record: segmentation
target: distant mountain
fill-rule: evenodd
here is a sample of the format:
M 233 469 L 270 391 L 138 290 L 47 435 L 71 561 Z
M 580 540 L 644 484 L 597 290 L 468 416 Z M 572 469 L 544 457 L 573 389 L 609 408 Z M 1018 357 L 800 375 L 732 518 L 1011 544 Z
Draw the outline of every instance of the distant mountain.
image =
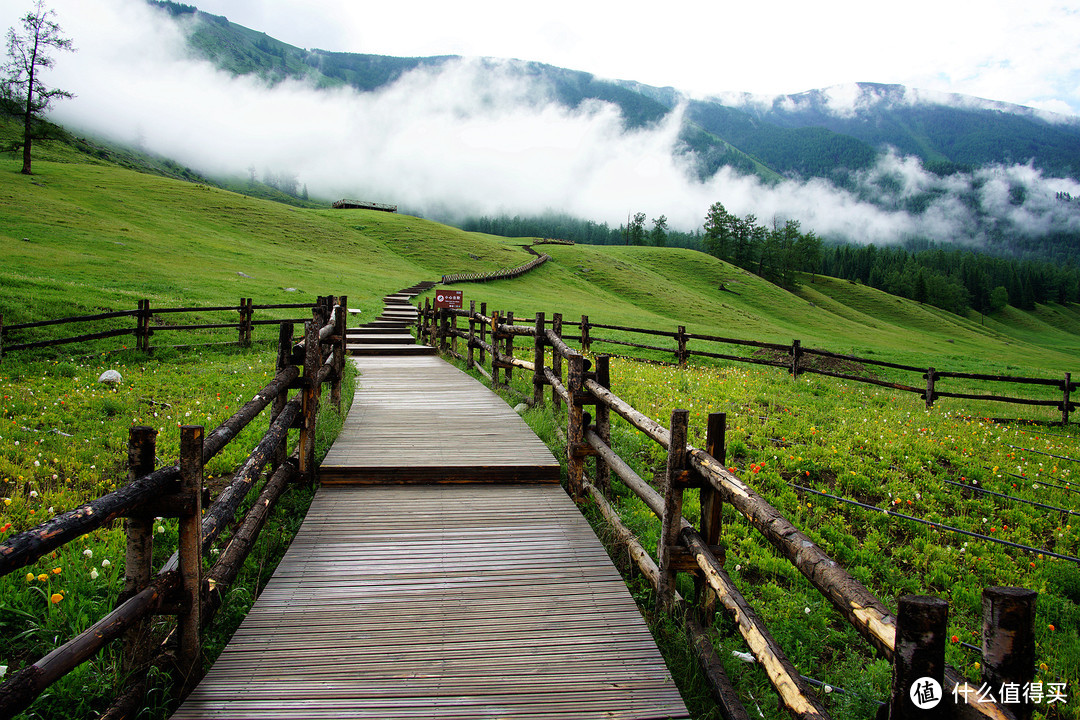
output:
M 634 82 L 605 80 L 584 72 L 531 62 L 491 61 L 504 73 L 508 65 L 546 90 L 552 98 L 572 109 L 591 99 L 617 104 L 629 129 L 656 123 L 680 107 L 685 107 L 684 145 L 696 155 L 699 174 L 707 178 L 724 165 L 771 180 L 781 177 L 826 178 L 842 186 L 850 185 L 850 173 L 870 168 L 888 150 L 919 158 L 926 169 L 941 176 L 990 164 L 1027 164 L 1058 177 L 1080 177 L 1080 119 L 966 96 L 920 91 L 897 85 L 862 83 L 775 97 L 734 93 L 702 99 L 689 97 L 672 88 L 657 88 Z M 235 74 L 256 74 L 273 83 L 288 78 L 306 78 L 323 87 L 347 85 L 362 91 L 374 91 L 398 80 L 404 73 L 423 67 L 436 68 L 457 57 L 407 58 L 301 49 L 185 4 L 148 0 L 175 16 L 192 21 L 189 42 L 193 51 Z

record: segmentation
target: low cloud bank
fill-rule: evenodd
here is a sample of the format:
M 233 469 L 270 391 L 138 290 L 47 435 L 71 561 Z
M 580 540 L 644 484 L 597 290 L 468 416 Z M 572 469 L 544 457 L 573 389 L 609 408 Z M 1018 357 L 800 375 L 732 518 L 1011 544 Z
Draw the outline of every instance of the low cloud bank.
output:
M 626 131 L 617 107 L 592 101 L 571 110 L 556 104 L 550 93 L 513 62 L 462 60 L 440 68 L 416 70 L 376 93 L 360 93 L 350 89 L 318 90 L 303 82 L 288 81 L 272 86 L 250 76 L 234 77 L 190 56 L 182 27 L 139 0 L 57 0 L 58 19 L 80 52 L 59 60 L 46 81 L 78 94 L 78 98 L 57 105 L 54 118 L 74 128 L 136 145 L 211 175 L 295 174 L 312 196 L 328 199 L 351 197 L 394 203 L 417 213 L 453 216 L 562 212 L 618 226 L 632 211 L 667 216 L 672 227 L 688 230 L 701 226 L 708 206 L 719 200 L 733 213 L 754 213 L 762 223 L 793 218 L 822 235 L 885 244 L 916 236 L 979 243 L 992 228 L 1034 236 L 1055 230 L 1080 230 L 1080 216 L 1054 196 L 1065 191 L 1080 199 L 1080 186 L 1075 180 L 1047 178 L 1030 166 L 988 167 L 971 174 L 941 178 L 926 172 L 916 160 L 888 154 L 844 191 L 822 180 L 791 180 L 772 185 L 723 169 L 704 183 L 695 178 L 692 159 L 679 148 L 680 109 L 654 128 Z

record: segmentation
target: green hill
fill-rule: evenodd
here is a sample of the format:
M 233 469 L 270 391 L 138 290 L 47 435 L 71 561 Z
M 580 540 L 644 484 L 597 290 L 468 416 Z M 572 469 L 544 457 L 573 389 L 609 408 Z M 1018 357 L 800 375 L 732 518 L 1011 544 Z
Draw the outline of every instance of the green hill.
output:
M 509 239 L 467 232 L 411 216 L 368 211 L 294 207 L 245 196 L 203 184 L 128 170 L 87 153 L 83 148 L 50 142 L 31 177 L 22 176 L 11 153 L 0 158 L 0 279 L 0 309 L 7 324 L 135 306 L 135 299 L 148 296 L 155 305 L 231 303 L 242 295 L 260 302 L 297 302 L 322 294 L 344 294 L 368 316 L 378 311 L 381 296 L 421 280 L 437 279 L 442 273 L 491 270 L 523 264 L 531 257 L 522 247 L 531 239 Z M 692 332 L 783 342 L 798 338 L 804 345 L 960 369 L 1056 371 L 1071 370 L 1080 344 L 1080 309 L 1048 305 L 1028 314 L 1009 307 L 995 316 L 964 318 L 843 281 L 819 277 L 793 294 L 705 254 L 683 249 L 552 245 L 544 248 L 555 260 L 518 280 L 461 286 L 469 299 L 523 315 L 538 310 L 563 313 L 568 319 L 588 314 L 593 321 L 667 329 L 683 323 Z

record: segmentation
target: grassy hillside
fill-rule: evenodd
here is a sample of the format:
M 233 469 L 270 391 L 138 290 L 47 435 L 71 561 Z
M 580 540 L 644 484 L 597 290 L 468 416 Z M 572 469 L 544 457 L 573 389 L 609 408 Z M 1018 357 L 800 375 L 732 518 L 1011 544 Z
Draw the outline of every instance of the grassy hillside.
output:
M 62 147 L 47 150 L 49 160 L 37 160 L 33 177 L 21 176 L 14 156 L 0 157 L 0 245 L 0 309 L 8 324 L 133 306 L 136 298 L 149 297 L 155 305 L 230 303 L 245 295 L 265 303 L 304 301 L 321 294 L 344 294 L 368 316 L 377 311 L 383 294 L 451 272 L 490 270 L 518 265 L 531 258 L 522 247 L 531 239 L 508 239 L 465 232 L 415 217 L 358 210 L 303 209 L 252 198 L 204 185 L 133 172 Z M 683 323 L 693 332 L 785 342 L 798 338 L 806 345 L 943 367 L 992 371 L 1058 372 L 1072 369 L 1080 343 L 1080 310 L 1075 307 L 1041 307 L 1031 314 L 1010 308 L 992 316 L 963 318 L 859 285 L 828 278 L 807 279 L 797 296 L 705 254 L 680 249 L 546 245 L 554 261 L 518 280 L 463 286 L 467 298 L 522 315 L 541 309 L 574 318 L 587 313 L 594 321 L 667 329 Z

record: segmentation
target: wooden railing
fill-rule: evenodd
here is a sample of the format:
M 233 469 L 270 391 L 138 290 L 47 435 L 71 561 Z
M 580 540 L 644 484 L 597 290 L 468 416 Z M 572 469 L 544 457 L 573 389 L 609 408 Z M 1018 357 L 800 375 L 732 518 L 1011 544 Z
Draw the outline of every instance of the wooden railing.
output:
M 201 630 L 209 624 L 242 566 L 272 508 L 292 482 L 314 482 L 316 425 L 322 385 L 331 384 L 331 400 L 338 404 L 345 358 L 346 298 L 324 298 L 313 310 L 313 319 L 305 324 L 303 340 L 294 346 L 292 322 L 280 323 L 276 376 L 231 417 L 207 435 L 201 426 L 181 426 L 180 461 L 175 465 L 154 469 L 156 429 L 133 426 L 128 439 L 129 483 L 0 543 L 0 576 L 25 567 L 67 543 L 120 518 L 126 518 L 127 544 L 124 587 L 115 610 L 41 659 L 14 672 L 0 687 L 0 719 L 13 718 L 54 682 L 102 650 L 111 640 L 123 639 L 125 668 L 137 680 L 102 717 L 122 718 L 145 701 L 143 682 L 151 665 L 171 671 L 179 686 L 189 688 L 197 677 Z M 235 473 L 231 482 L 204 511 L 203 466 L 269 406 L 271 410 L 269 429 Z M 179 518 L 179 549 L 155 575 L 151 567 L 153 517 Z M 150 649 L 149 618 L 159 615 L 175 615 L 178 619 L 169 639 L 155 653 Z M 239 524 L 209 570 L 203 573 L 202 563 L 227 525 Z M 243 518 L 234 518 L 268 463 L 273 473 Z M 300 429 L 296 450 L 287 458 L 288 431 Z M 300 390 L 290 399 L 289 390 Z
M 688 411 L 675 410 L 667 428 L 641 413 L 612 392 L 608 355 L 596 355 L 596 367 L 561 335 L 559 322 L 548 323 L 544 313 L 537 313 L 529 325 L 516 324 L 512 314 L 477 312 L 474 302 L 467 311 L 421 309 L 417 330 L 424 340 L 457 357 L 498 386 L 500 370 L 507 386 L 515 368 L 532 373 L 532 404 L 544 403 L 545 386 L 552 388 L 552 399 L 567 404 L 568 491 L 577 501 L 589 496 L 655 589 L 659 609 L 681 611 L 699 661 L 727 718 L 749 718 L 725 675 L 707 630 L 718 605 L 729 615 L 778 694 L 782 706 L 796 719 L 828 718 L 827 711 L 724 570 L 724 548 L 720 546 L 721 504 L 729 503 L 814 585 L 867 641 L 894 664 L 893 692 L 879 717 L 904 718 L 922 717 L 908 693 L 916 679 L 931 677 L 944 689 L 943 703 L 956 718 L 1012 718 L 1015 707 L 1030 714 L 1030 705 L 1007 706 L 978 700 L 978 690 L 944 662 L 947 602 L 928 596 L 901 596 L 897 614 L 790 522 L 758 492 L 725 467 L 725 414 L 710 414 L 705 449 L 687 444 Z M 994 685 L 1031 683 L 1034 671 L 1034 591 L 1018 588 L 987 588 L 984 594 L 984 681 Z M 649 486 L 610 445 L 610 416 L 612 411 L 668 452 L 661 491 Z M 609 502 L 612 474 L 645 503 L 661 522 L 661 537 L 655 562 Z M 683 493 L 692 488 L 700 492 L 701 524 L 697 528 L 682 516 Z M 693 574 L 696 591 L 693 605 L 675 592 L 675 577 L 681 572 Z M 533 361 L 514 357 L 514 340 L 519 337 L 531 338 Z M 595 458 L 593 482 L 586 480 L 585 465 L 587 457 Z M 457 329 L 457 318 L 467 319 L 468 329 Z M 456 347 L 460 339 L 467 348 L 463 354 Z M 490 356 L 490 372 L 481 365 Z M 590 325 L 583 319 L 583 335 Z
M 484 282 L 493 280 L 517 278 L 551 259 L 547 254 L 541 254 L 529 263 L 513 268 L 480 273 L 462 273 L 443 275 L 441 282 L 447 285 L 459 282 Z
M 17 351 L 133 335 L 136 348 L 147 351 L 152 349 L 152 338 L 156 333 L 221 329 L 234 329 L 237 333 L 237 341 L 216 344 L 251 346 L 253 327 L 261 325 L 278 325 L 283 319 L 254 319 L 256 310 L 304 309 L 309 311 L 324 300 L 320 299 L 314 303 L 268 304 L 254 305 L 252 298 L 241 298 L 238 306 L 153 308 L 149 300 L 139 300 L 137 309 L 6 325 L 0 313 L 0 357 Z M 135 318 L 135 327 L 115 328 L 61 338 L 31 339 L 41 328 L 94 322 L 98 323 L 119 318 Z M 231 322 L 192 322 L 169 324 L 153 322 L 155 317 L 180 314 L 199 315 L 204 313 L 238 313 L 240 318 Z M 27 337 L 19 342 L 11 342 L 13 334 Z M 304 319 L 294 319 L 289 322 L 304 322 Z
M 932 367 L 920 367 L 805 347 L 796 339 L 790 345 L 685 332 L 685 326 L 678 326 L 675 331 L 657 330 L 591 322 L 588 316 L 582 316 L 580 321 L 564 320 L 560 314 L 555 314 L 552 321 L 563 338 L 578 341 L 583 351 L 592 352 L 597 344 L 636 348 L 673 355 L 676 364 L 685 365 L 693 356 L 783 368 L 797 379 L 800 374 L 812 373 L 849 381 L 870 384 L 919 395 L 929 409 L 939 398 L 952 398 L 1053 408 L 1060 411 L 1060 423 L 1068 423 L 1070 414 L 1080 406 L 1072 397 L 1078 386 L 1069 372 L 1064 373 L 1062 379 L 1026 377 L 945 371 Z M 962 379 L 988 383 L 1053 388 L 1061 393 L 1060 399 L 1030 398 L 983 393 L 941 391 L 940 382 L 947 379 Z M 818 367 L 811 360 L 812 356 L 919 374 L 923 382 L 918 386 Z M 597 329 L 672 339 L 674 348 L 595 335 Z M 691 342 L 726 344 L 768 351 L 761 357 L 737 355 L 690 347 Z M 576 335 L 562 335 L 563 326 L 579 328 Z

